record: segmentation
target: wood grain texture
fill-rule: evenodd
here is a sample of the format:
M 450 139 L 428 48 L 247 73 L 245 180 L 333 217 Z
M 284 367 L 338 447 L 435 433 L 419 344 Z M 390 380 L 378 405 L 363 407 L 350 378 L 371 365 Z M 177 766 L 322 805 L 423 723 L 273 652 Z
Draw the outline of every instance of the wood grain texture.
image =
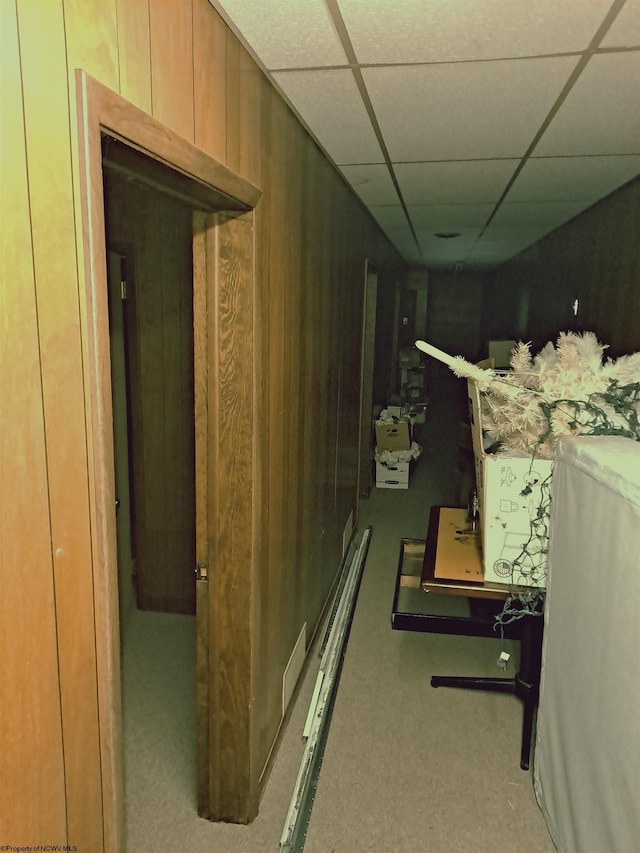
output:
M 212 157 L 223 163 L 227 162 L 226 37 L 226 27 L 219 15 L 207 0 L 193 0 L 194 76 L 194 98 L 195 144 Z
M 209 337 L 209 363 L 217 368 L 210 372 L 209 407 L 210 436 L 216 436 L 210 447 L 209 489 L 215 491 L 210 504 L 209 528 L 213 533 L 210 582 L 210 731 L 210 815 L 217 820 L 251 821 L 257 812 L 257 791 L 255 787 L 255 769 L 251 765 L 251 744 L 252 660 L 251 601 L 255 568 L 251 530 L 255 510 L 253 498 L 253 461 L 256 424 L 253 391 L 253 214 L 238 216 L 219 214 L 217 229 L 217 264 L 214 293 L 209 292 L 208 313 L 215 325 L 215 334 Z
M 149 5 L 149 0 L 116 0 L 117 18 L 119 93 L 129 101 L 148 113 L 152 113 L 151 88 L 151 71 Z
M 146 154 L 171 165 L 178 170 L 193 177 L 210 188 L 212 205 L 229 209 L 246 209 L 255 206 L 261 195 L 260 189 L 222 164 L 214 160 L 194 145 L 182 139 L 159 121 L 143 112 L 97 81 L 85 76 L 83 80 L 88 96 L 94 106 L 102 128 L 112 132 Z
M 398 264 L 399 258 L 248 56 L 203 0 L 150 0 L 148 35 L 144 4 L 133 6 L 126 0 L 51 0 L 38 22 L 39 6 L 23 0 L 2 7 L 23 17 L 20 46 L 25 70 L 29 167 L 26 188 L 34 204 L 34 247 L 26 256 L 36 273 L 44 415 L 50 457 L 52 537 L 64 550 L 55 560 L 74 567 L 68 578 L 59 576 L 68 625 L 60 625 L 61 668 L 57 674 L 57 648 L 44 632 L 41 680 L 67 692 L 68 673 L 78 675 L 83 696 L 78 708 L 64 708 L 62 716 L 78 730 L 70 734 L 70 796 L 82 798 L 83 815 L 69 813 L 69 824 L 83 833 L 104 833 L 105 850 L 122 850 L 122 793 L 116 561 L 104 232 L 100 127 L 210 188 L 213 209 L 257 211 L 253 215 L 228 218 L 206 233 L 207 255 L 223 258 L 222 323 L 209 343 L 210 393 L 223 417 L 219 422 L 209 413 L 209 442 L 215 451 L 209 475 L 218 485 L 209 498 L 211 555 L 225 554 L 219 579 L 218 626 L 230 626 L 221 643 L 209 635 L 212 751 L 222 745 L 218 779 L 211 776 L 210 814 L 242 821 L 254 816 L 268 758 L 281 725 L 280 691 L 283 666 L 303 621 L 316 625 L 340 564 L 342 530 L 352 503 L 352 374 L 358 349 L 359 299 L 351 290 L 366 256 L 382 270 Z M 82 732 L 79 720 L 89 707 L 89 689 L 98 703 L 102 817 L 91 820 L 95 788 L 79 789 L 76 757 L 91 725 Z M 37 500 L 43 500 L 42 436 L 32 420 L 25 466 Z M 90 673 L 91 643 L 70 649 L 72 633 L 85 639 L 93 618 L 94 673 Z M 50 725 L 49 711 L 19 708 L 32 714 L 34 729 Z M 62 472 L 68 468 L 73 495 L 62 505 Z M 224 57 L 214 49 L 208 69 L 199 65 L 224 34 Z M 16 302 L 27 326 L 35 320 L 25 300 Z M 221 124 L 224 128 L 224 157 L 214 161 L 205 151 L 222 151 Z M 56 131 L 45 130 L 46 145 L 37 137 L 47 117 Z M 345 458 L 344 480 L 336 481 L 336 461 Z M 48 792 L 56 803 L 58 781 L 54 771 Z M 170 352 L 182 347 L 179 334 L 166 343 Z M 53 68 L 50 81 L 43 78 L 43 56 Z M 15 167 L 27 175 L 24 147 Z M 40 373 L 29 348 L 28 369 Z M 55 383 L 61 383 L 64 399 L 55 398 Z M 46 165 L 46 148 L 52 142 L 52 161 Z M 91 596 L 82 585 L 92 576 Z M 289 530 L 299 529 L 298 537 L 289 542 Z M 43 22 L 53 22 L 46 39 Z M 59 237 L 59 257 L 51 256 Z M 25 600 L 15 602 L 27 614 Z
M 287 288 L 283 284 L 288 281 L 286 220 L 287 204 L 286 181 L 287 177 L 286 110 L 282 104 L 274 103 L 272 107 L 270 134 L 270 211 L 272 226 L 274 222 L 283 223 L 281 228 L 272 228 L 269 239 L 269 325 L 270 343 L 268 357 L 268 405 L 264 427 L 269 432 L 269 476 L 267 501 L 269 509 L 269 548 L 266 567 L 269 598 L 267 606 L 271 612 L 285 612 L 288 591 L 285 579 L 290 572 L 286 562 L 287 528 L 286 498 L 289 485 L 287 481 L 287 445 L 288 439 L 287 408 L 290 403 L 287 386 L 286 341 L 288 333 L 286 311 Z M 267 677 L 270 684 L 277 683 L 286 664 L 285 634 L 292 630 L 290 618 L 285 632 L 268 632 L 265 638 L 267 649 Z M 281 700 L 271 687 L 265 697 L 264 715 L 271 728 L 281 715 Z
M 194 94 L 193 45 L 193 0 L 149 0 L 152 92 L 152 110 L 155 117 L 185 140 L 194 142 Z
M 116 0 L 53 0 L 53 4 L 61 6 L 64 11 L 64 24 L 68 66 L 68 73 L 72 93 L 76 69 L 81 69 L 86 73 L 117 92 L 120 84 L 119 79 Z M 22 2 L 22 6 L 30 6 L 29 2 Z
M 83 368 L 87 378 L 85 404 L 89 454 L 87 481 L 90 505 L 97 682 L 94 686 L 99 706 L 104 845 L 106 851 L 122 849 L 124 843 L 123 780 L 120 662 L 120 641 L 118 619 L 117 550 L 115 516 L 115 487 L 111 405 L 108 303 L 102 162 L 100 142 L 100 116 L 97 100 L 91 97 L 85 73 L 78 71 L 76 77 L 78 143 L 78 197 L 76 201 L 78 213 L 78 265 L 82 278 L 79 294 L 81 320 Z
M 264 89 L 263 82 L 263 75 L 237 38 L 231 31 L 227 29 L 225 83 L 226 87 L 227 147 L 227 165 L 253 183 L 260 185 L 261 145 L 261 112 Z
M 95 693 L 96 671 L 93 587 L 87 477 L 87 452 L 77 275 L 70 275 L 76 264 L 76 257 L 66 58 L 64 48 L 62 6 L 55 2 L 42 7 L 21 3 L 19 13 L 23 67 L 23 90 L 34 266 L 42 372 L 42 380 L 54 570 L 69 834 L 79 846 L 102 849 L 102 802 L 97 702 Z M 56 211 L 55 228 L 51 228 L 51 211 Z M 46 72 L 42 67 L 42 56 L 47 56 Z M 42 86 L 42 73 L 46 73 L 47 87 Z
M 3 131 L 0 141 L 0 198 L 3 209 L 3 225 L 0 234 L 0 403 L 4 422 L 0 435 L 0 523 L 3 534 L 0 579 L 0 657 L 3 666 L 0 681 L 0 745 L 4 779 L 12 782 L 0 787 L 0 810 L 4 838 L 45 837 L 66 841 L 66 799 L 54 595 L 44 422 L 29 210 L 17 20 L 14 2 L 0 4 L 0 29 L 4 37 L 0 63 L 2 86 Z
M 105 251 L 99 128 L 106 127 L 120 138 L 128 138 L 137 149 L 150 151 L 154 157 L 176 165 L 184 173 L 193 175 L 203 184 L 210 185 L 214 199 L 222 198 L 216 183 L 209 184 L 212 175 L 217 175 L 226 187 L 233 185 L 241 199 L 259 198 L 259 191 L 182 140 L 99 84 L 79 74 L 82 138 L 88 144 L 81 146 L 82 163 L 83 217 L 84 252 L 87 260 L 86 283 L 88 373 L 91 392 L 88 407 L 95 442 L 91 486 L 95 488 L 96 514 L 95 518 L 97 550 L 95 560 L 101 568 L 98 578 L 106 580 L 96 607 L 100 626 L 99 693 L 105 709 L 101 721 L 101 730 L 106 732 L 103 750 L 112 763 L 107 762 L 106 776 L 111 785 L 110 811 L 105 826 L 117 841 L 110 843 L 111 849 L 119 849 L 117 838 L 119 820 L 122 814 L 122 794 L 112 777 L 118 773 L 117 760 L 120 739 L 118 717 L 111 703 L 116 691 L 110 695 L 106 685 L 116 687 L 113 682 L 117 644 L 108 614 L 113 612 L 113 602 L 107 600 L 113 587 L 115 553 L 114 532 L 108 508 L 114 501 L 113 483 L 108 474 L 112 453 L 105 428 L 110 416 L 108 400 L 110 391 L 105 378 L 108 374 L 108 322 L 103 289 L 106 295 Z M 247 765 L 233 764 L 237 784 L 234 795 L 244 798 L 240 803 L 235 798 L 231 805 L 238 807 L 236 820 L 247 820 L 257 809 L 258 782 L 248 775 Z M 250 705 L 244 707 L 244 717 L 231 713 L 230 718 L 242 728 L 248 726 Z M 210 492 L 209 501 L 215 519 L 219 513 L 218 494 Z M 218 425 L 212 418 L 209 440 L 217 447 Z M 207 236 L 207 251 L 216 254 L 215 232 Z M 215 654 L 209 665 L 213 677 L 220 672 Z M 221 777 L 212 777 L 212 787 L 227 781 L 226 773 Z M 218 363 L 214 348 L 211 363 L 215 368 Z M 226 600 L 223 596 L 216 604 L 223 609 Z M 112 673 L 106 684 L 101 673 Z
M 208 358 L 207 273 L 207 230 L 215 228 L 215 218 L 212 223 L 205 214 L 197 213 L 193 215 L 193 310 L 194 356 L 195 506 L 196 565 L 205 569 L 206 579 L 197 579 L 196 584 L 196 731 L 197 742 L 196 753 L 197 774 L 198 814 L 205 818 L 210 814 L 209 771 L 209 575 L 208 474 L 209 440 L 208 423 L 208 385 L 209 379 Z

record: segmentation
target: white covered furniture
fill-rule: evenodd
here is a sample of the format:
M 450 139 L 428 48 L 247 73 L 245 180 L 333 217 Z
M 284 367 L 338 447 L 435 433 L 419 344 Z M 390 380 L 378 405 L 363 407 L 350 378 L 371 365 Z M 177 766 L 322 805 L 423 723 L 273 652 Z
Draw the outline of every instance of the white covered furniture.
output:
M 640 442 L 611 436 L 561 439 L 556 454 L 552 486 L 549 568 L 545 617 L 542 678 L 538 716 L 534 778 L 536 795 L 559 853 L 637 853 L 640 849 Z

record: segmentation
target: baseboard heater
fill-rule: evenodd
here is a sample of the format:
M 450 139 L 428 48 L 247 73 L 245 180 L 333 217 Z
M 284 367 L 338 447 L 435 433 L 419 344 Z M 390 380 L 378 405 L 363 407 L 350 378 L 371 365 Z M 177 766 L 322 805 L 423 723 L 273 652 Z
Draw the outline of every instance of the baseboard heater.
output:
M 358 591 L 373 529 L 369 526 L 364 532 L 360 543 L 351 560 L 348 555 L 332 609 L 323 646 L 320 665 L 303 733 L 305 747 L 279 846 L 280 853 L 301 853 L 304 847 L 331 717 Z

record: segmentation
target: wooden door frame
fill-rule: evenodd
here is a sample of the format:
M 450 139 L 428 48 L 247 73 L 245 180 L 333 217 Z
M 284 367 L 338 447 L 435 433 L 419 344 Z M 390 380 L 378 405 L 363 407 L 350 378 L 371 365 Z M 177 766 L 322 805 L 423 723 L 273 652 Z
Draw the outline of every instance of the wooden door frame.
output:
M 79 271 L 86 410 L 89 435 L 89 489 L 94 597 L 97 684 L 105 850 L 123 850 L 124 816 L 119 621 L 115 513 L 114 456 L 112 426 L 105 226 L 101 134 L 107 132 L 141 152 L 209 188 L 212 204 L 223 210 L 243 212 L 253 226 L 253 212 L 262 192 L 257 188 L 79 69 L 76 74 L 81 216 L 84 268 Z M 207 276 L 214 276 L 218 292 L 233 291 L 247 305 L 253 300 L 254 273 L 253 241 L 249 251 L 245 237 L 244 261 L 250 251 L 249 266 L 239 273 L 227 256 L 221 261 L 218 240 L 206 240 Z M 251 820 L 256 786 L 249 767 L 237 764 L 212 768 L 224 774 L 234 796 L 229 800 L 240 813 L 223 816 L 228 820 Z M 240 620 L 250 614 L 251 584 L 243 589 L 225 583 L 216 585 L 216 596 L 209 594 L 209 619 L 231 607 Z M 241 523 L 236 534 L 223 542 L 211 541 L 215 531 L 210 532 L 209 549 L 215 548 L 215 559 L 231 564 L 237 556 L 240 535 L 248 541 L 250 563 L 254 545 L 250 529 L 242 529 Z M 211 374 L 227 369 L 231 360 L 227 341 L 214 334 L 207 343 Z M 224 703 L 234 698 L 219 694 L 217 706 L 209 700 L 216 713 L 225 712 L 226 724 L 233 719 L 242 731 L 250 731 L 250 707 L 224 709 Z M 231 458 L 220 457 L 228 468 L 240 459 L 246 471 L 254 462 L 254 439 L 249 447 L 236 446 Z M 214 674 L 230 661 L 209 643 L 209 681 L 215 691 Z M 248 631 L 233 637 L 245 663 L 251 650 L 251 624 Z M 216 472 L 215 491 L 228 481 L 228 471 Z M 215 795 L 210 800 L 208 818 L 217 820 Z M 252 382 L 246 392 L 244 416 L 252 404 Z M 210 710 L 210 737 L 220 737 Z M 253 349 L 242 363 L 253 371 Z M 233 247 L 238 240 L 232 234 L 226 242 Z M 209 495 L 209 514 L 217 495 Z M 254 322 L 251 316 L 244 318 L 243 325 Z M 254 511 L 250 500 L 245 515 Z M 220 225 L 234 221 L 228 216 Z M 211 779 L 210 788 L 219 780 Z

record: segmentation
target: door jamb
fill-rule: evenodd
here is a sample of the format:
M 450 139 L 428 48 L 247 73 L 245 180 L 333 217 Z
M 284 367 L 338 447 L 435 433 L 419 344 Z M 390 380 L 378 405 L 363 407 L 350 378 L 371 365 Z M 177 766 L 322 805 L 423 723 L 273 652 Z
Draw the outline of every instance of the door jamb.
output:
M 89 494 L 91 511 L 97 682 L 102 782 L 104 849 L 123 850 L 124 814 L 117 561 L 115 517 L 115 485 L 113 481 L 113 451 L 104 204 L 102 169 L 101 132 L 110 133 L 134 148 L 210 188 L 213 203 L 226 210 L 251 211 L 261 196 L 260 190 L 141 110 L 82 71 L 76 70 L 80 167 L 80 196 L 83 242 L 84 269 L 78 271 L 84 283 L 82 329 L 86 382 L 86 407 L 89 435 Z

